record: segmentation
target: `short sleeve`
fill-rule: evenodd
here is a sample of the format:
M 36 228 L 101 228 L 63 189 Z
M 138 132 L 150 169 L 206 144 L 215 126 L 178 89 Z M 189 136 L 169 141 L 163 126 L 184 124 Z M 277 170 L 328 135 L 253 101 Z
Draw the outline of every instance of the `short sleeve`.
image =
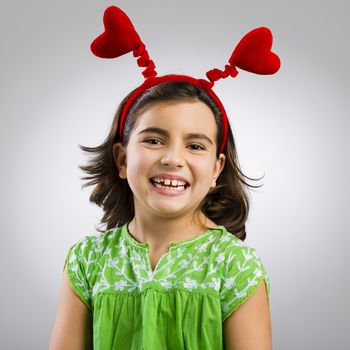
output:
M 71 246 L 66 257 L 63 269 L 64 270 L 67 265 L 67 273 L 69 281 L 73 290 L 86 306 L 91 310 L 91 286 L 88 278 L 90 274 L 92 260 L 92 256 L 93 252 L 91 246 L 90 237 L 86 236 Z
M 226 257 L 226 263 L 224 268 L 222 284 L 220 290 L 220 296 L 222 311 L 222 323 L 241 305 L 252 296 L 259 286 L 262 281 L 265 281 L 266 291 L 267 289 L 268 302 L 270 302 L 270 280 L 261 259 L 258 255 L 255 249 L 246 245 L 242 242 L 237 243 L 237 244 L 229 248 Z

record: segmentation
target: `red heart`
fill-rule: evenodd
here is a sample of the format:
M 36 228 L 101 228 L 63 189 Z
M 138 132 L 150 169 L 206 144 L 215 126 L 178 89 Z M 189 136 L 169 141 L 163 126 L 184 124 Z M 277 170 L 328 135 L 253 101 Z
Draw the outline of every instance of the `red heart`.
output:
M 261 27 L 252 30 L 243 37 L 234 50 L 229 61 L 230 65 L 234 66 L 253 73 L 265 75 L 268 74 L 273 74 L 279 70 L 280 66 L 280 60 L 278 56 L 271 51 L 272 45 L 272 40 L 273 40 L 271 31 L 265 27 Z
M 103 19 L 105 30 L 102 34 L 95 39 L 90 46 L 90 48 L 94 55 L 103 58 L 115 58 L 137 49 L 141 42 L 141 41 L 135 29 L 128 16 L 119 8 L 115 6 L 110 6 L 105 10 Z

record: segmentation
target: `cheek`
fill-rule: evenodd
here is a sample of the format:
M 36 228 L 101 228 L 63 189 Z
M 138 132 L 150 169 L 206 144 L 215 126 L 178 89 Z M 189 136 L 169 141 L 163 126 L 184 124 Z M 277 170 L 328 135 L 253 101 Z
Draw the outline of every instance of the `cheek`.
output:
M 134 176 L 137 174 L 146 174 L 150 172 L 150 169 L 156 160 L 156 159 L 153 153 L 153 157 L 151 153 L 152 152 L 135 152 L 133 155 L 131 160 L 128 165 L 128 169 Z
M 197 159 L 192 162 L 191 165 L 192 170 L 197 179 L 203 181 L 210 181 L 212 173 L 212 169 L 213 165 L 207 160 L 201 159 Z

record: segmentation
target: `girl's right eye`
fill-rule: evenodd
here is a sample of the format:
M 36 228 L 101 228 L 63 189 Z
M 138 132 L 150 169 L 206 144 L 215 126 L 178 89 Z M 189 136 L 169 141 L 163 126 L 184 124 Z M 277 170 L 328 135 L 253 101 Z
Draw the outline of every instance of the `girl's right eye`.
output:
M 159 140 L 154 138 L 151 138 L 144 140 L 144 142 L 148 143 L 148 141 L 159 141 Z

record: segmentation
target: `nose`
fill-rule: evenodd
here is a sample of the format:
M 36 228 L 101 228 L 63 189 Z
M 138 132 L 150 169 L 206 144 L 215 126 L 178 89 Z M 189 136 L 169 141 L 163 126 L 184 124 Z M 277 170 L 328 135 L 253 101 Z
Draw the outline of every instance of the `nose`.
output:
M 169 145 L 169 147 L 166 147 L 161 159 L 161 164 L 166 165 L 179 166 L 183 166 L 184 160 L 184 153 L 183 146 L 181 145 Z

